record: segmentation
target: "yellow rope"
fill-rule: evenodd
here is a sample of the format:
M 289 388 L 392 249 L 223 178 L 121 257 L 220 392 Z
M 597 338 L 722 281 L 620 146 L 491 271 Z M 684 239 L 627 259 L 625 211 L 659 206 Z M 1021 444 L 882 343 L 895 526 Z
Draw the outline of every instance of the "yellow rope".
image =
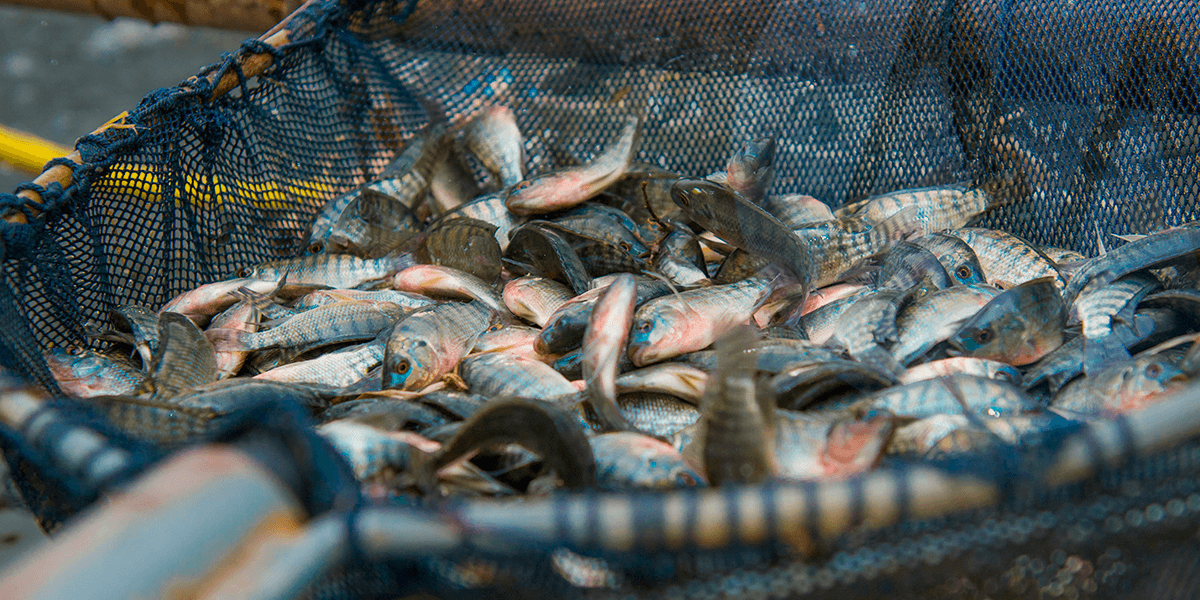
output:
M 36 175 L 42 172 L 44 165 L 52 159 L 65 156 L 71 152 L 71 148 L 66 147 L 30 134 L 0 125 L 0 162 L 7 164 L 21 171 Z

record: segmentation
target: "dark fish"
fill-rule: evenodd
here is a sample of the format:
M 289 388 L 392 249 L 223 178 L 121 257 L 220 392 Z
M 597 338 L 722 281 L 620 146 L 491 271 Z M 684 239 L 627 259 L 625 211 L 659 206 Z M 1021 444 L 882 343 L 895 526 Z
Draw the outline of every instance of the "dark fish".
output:
M 930 278 L 934 285 L 940 289 L 951 286 L 951 280 L 942 264 L 932 252 L 918 245 L 901 241 L 891 246 L 884 259 L 877 277 L 877 289 L 909 289 L 926 277 Z
M 820 362 L 801 363 L 780 373 L 771 379 L 770 388 L 774 395 L 776 404 L 781 409 L 800 410 L 825 400 L 836 400 L 845 397 L 855 397 L 889 387 L 898 382 L 896 376 L 889 371 L 868 363 L 846 360 L 832 360 Z
M 618 209 L 595 202 L 588 202 L 567 211 L 548 215 L 553 223 L 588 238 L 601 239 L 615 246 L 637 258 L 648 258 L 650 250 L 640 236 L 637 224 L 625 213 Z
M 596 277 L 618 273 L 639 273 L 649 268 L 648 264 L 633 255 L 629 250 L 603 239 L 582 234 L 552 222 L 531 221 L 530 225 L 537 223 L 538 227 L 556 233 L 566 241 L 575 251 L 591 276 Z
M 414 214 L 406 203 L 384 194 L 361 194 L 353 200 L 331 228 L 324 249 L 330 252 L 345 252 L 369 259 L 381 257 L 399 248 L 419 231 L 419 225 Z M 310 249 L 315 249 L 310 242 Z
M 568 489 L 588 488 L 596 483 L 596 464 L 591 447 L 576 417 L 564 409 L 543 401 L 521 398 L 501 398 L 484 407 L 463 423 L 456 435 L 441 448 L 429 465 L 435 471 L 462 458 L 474 450 L 500 444 L 517 443 L 541 457 L 545 468 L 553 471 Z
M 801 284 L 801 296 L 806 297 L 814 276 L 813 263 L 808 245 L 775 217 L 728 189 L 708 181 L 683 179 L 672 186 L 672 197 L 690 218 L 728 243 L 778 264 Z
M 774 420 L 775 402 L 769 391 L 757 385 L 753 358 L 744 352 L 756 338 L 754 333 L 747 325 L 733 329 L 717 340 L 718 370 L 709 379 L 701 404 L 700 436 L 704 473 L 710 483 L 715 486 L 732 483 L 756 483 L 771 477 L 780 470 L 773 452 L 775 425 Z
M 501 249 L 495 238 L 496 226 L 479 220 L 465 217 L 438 220 L 425 231 L 425 235 L 415 253 L 416 259 L 422 263 L 450 267 L 470 274 L 488 283 L 494 284 L 499 281 L 501 269 Z
M 146 382 L 147 390 L 153 392 L 152 398 L 159 401 L 170 400 L 182 392 L 217 380 L 216 356 L 213 346 L 201 331 L 185 316 L 170 312 L 160 314 L 158 326 L 159 346 L 152 359 Z
M 110 319 L 117 330 L 132 333 L 135 347 L 142 359 L 142 365 L 150 365 L 151 358 L 158 346 L 158 316 L 156 312 L 145 306 L 130 304 L 113 310 L 110 314 Z
M 575 294 L 580 294 L 591 288 L 592 278 L 586 266 L 568 242 L 555 232 L 540 227 L 535 223 L 528 223 L 519 227 L 512 232 L 509 244 L 504 254 L 505 259 L 522 267 L 530 274 L 553 279 L 570 287 Z

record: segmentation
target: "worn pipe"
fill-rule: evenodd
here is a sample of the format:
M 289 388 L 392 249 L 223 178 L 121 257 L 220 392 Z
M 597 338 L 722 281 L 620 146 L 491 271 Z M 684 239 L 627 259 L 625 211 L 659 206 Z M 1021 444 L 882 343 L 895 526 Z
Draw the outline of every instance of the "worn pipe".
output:
M 50 600 L 206 597 L 223 586 L 245 561 L 271 554 L 277 548 L 292 546 L 305 540 L 304 511 L 284 484 L 246 453 L 229 446 L 209 445 L 181 452 L 72 524 L 42 550 L 15 563 L 0 578 L 0 598 Z

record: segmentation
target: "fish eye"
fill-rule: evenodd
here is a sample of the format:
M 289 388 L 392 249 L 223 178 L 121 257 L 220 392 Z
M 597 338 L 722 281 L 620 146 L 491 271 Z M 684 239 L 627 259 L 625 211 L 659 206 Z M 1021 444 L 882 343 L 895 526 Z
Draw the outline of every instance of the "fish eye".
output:
M 408 360 L 402 360 L 396 365 L 395 372 L 402 375 L 407 373 L 410 368 L 410 364 Z
M 631 246 L 628 242 L 622 241 L 618 244 L 622 250 L 627 252 L 631 250 Z
M 648 322 L 642 322 L 636 326 L 637 331 L 641 333 L 646 333 L 650 332 L 652 328 L 652 324 Z
M 320 242 L 314 242 L 308 246 L 308 251 L 313 254 L 317 254 L 322 252 L 324 248 L 323 244 Z
M 499 331 L 503 328 L 502 324 L 497 323 L 491 326 L 486 330 L 489 332 L 494 332 Z
M 1145 368 L 1145 375 L 1150 378 L 1156 378 L 1162 374 L 1163 369 L 1161 365 L 1157 363 L 1152 363 Z
M 237 277 L 243 278 L 247 278 L 250 276 L 250 272 L 249 268 L 244 267 L 239 269 L 236 273 Z
M 966 265 L 961 265 L 955 270 L 956 276 L 960 279 L 967 279 L 971 277 L 973 271 L 972 268 Z
M 67 350 L 67 354 L 74 356 L 79 356 L 83 354 L 83 348 L 76 346 L 70 346 Z
M 981 344 L 985 344 L 989 342 L 992 338 L 992 332 L 988 329 L 982 329 L 975 332 L 972 337 L 976 343 Z

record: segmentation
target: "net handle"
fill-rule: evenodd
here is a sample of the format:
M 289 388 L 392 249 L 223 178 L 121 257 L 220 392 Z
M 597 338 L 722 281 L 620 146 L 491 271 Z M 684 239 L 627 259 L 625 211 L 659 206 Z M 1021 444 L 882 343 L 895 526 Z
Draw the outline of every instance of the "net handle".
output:
M 238 62 L 242 72 L 247 78 L 259 75 L 274 62 L 271 53 L 249 53 L 239 57 Z M 64 188 L 73 182 L 73 169 L 64 165 L 56 165 L 40 173 L 32 182 L 44 188 L 50 184 L 57 182 Z M 294 15 L 303 10 L 310 2 L 306 3 L 258 39 L 276 49 L 290 42 L 290 32 L 285 25 Z M 238 86 L 239 78 L 234 70 L 226 70 L 225 74 L 216 81 L 210 99 L 218 98 Z M 22 190 L 16 195 L 30 202 L 31 213 L 37 214 L 42 203 L 41 195 L 32 190 Z M 11 223 L 27 223 L 28 220 L 23 212 L 15 211 L 3 216 L 4 220 Z M 127 113 L 123 113 L 112 120 L 93 131 L 91 135 L 97 135 L 119 124 Z M 77 149 L 64 157 L 77 164 L 83 161 Z M 216 76 L 215 73 L 208 76 L 211 83 Z

